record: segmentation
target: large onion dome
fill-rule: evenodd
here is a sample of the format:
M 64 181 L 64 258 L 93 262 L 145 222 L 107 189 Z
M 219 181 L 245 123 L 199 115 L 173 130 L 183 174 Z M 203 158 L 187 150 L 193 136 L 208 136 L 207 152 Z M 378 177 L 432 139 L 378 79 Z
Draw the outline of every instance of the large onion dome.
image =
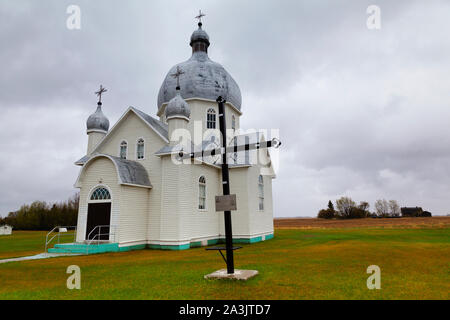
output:
M 220 96 L 221 96 L 239 110 L 241 109 L 241 92 L 236 82 L 223 66 L 211 60 L 208 55 L 208 48 L 210 44 L 208 35 L 202 28 L 202 24 L 198 23 L 199 28 L 192 34 L 190 44 L 192 48 L 192 55 L 190 59 L 174 66 L 170 69 L 159 91 L 158 100 L 158 109 L 159 111 L 163 104 L 167 103 L 177 95 L 176 89 L 177 85 L 176 79 L 171 76 L 178 68 L 182 69 L 185 73 L 180 80 L 181 91 L 180 94 L 184 99 L 197 98 L 215 101 Z

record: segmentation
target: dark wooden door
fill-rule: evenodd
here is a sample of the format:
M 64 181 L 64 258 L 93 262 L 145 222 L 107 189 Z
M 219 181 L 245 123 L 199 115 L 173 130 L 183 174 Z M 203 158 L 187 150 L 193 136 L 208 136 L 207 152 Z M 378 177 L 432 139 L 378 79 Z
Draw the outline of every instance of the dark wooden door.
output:
M 99 227 L 89 236 L 92 230 L 97 226 L 109 226 L 110 224 L 111 207 L 111 203 L 89 203 L 88 206 L 87 226 L 86 231 L 86 240 L 90 240 L 92 239 L 99 240 L 97 239 L 104 240 L 109 240 L 109 236 L 110 228 L 108 227 L 102 227 L 100 237 L 95 235 L 100 233 Z

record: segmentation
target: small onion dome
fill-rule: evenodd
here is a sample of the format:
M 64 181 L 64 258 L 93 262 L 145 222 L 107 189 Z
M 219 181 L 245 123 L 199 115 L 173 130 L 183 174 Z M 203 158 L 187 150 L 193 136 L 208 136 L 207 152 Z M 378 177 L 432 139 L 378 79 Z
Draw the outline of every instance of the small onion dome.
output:
M 188 120 L 190 116 L 190 108 L 187 102 L 181 97 L 179 87 L 178 87 L 176 91 L 176 93 L 175 97 L 171 99 L 165 109 L 165 112 L 166 120 L 173 118 L 184 118 Z
M 101 107 L 101 102 L 99 102 L 96 111 L 92 114 L 91 114 L 87 120 L 86 125 L 87 123 L 87 131 L 88 133 L 92 131 L 108 132 L 109 128 L 109 121 L 105 115 L 103 113 Z
M 191 34 L 190 44 L 191 48 L 196 42 L 202 42 L 206 43 L 206 45 L 208 48 L 210 44 L 209 40 L 209 36 L 202 28 L 202 23 L 200 23 L 198 24 L 199 28 L 198 29 L 194 31 L 192 35 Z

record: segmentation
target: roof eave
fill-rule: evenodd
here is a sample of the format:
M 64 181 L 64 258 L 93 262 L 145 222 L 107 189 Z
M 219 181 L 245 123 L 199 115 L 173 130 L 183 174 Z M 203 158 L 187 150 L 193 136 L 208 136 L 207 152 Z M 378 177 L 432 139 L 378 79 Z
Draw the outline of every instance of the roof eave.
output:
M 215 100 L 203 98 L 193 97 L 191 98 L 183 99 L 186 101 L 198 100 L 202 101 L 218 103 Z M 244 113 L 239 109 L 232 103 L 228 101 L 226 101 L 226 104 L 230 105 L 234 111 L 235 110 L 240 116 Z M 166 107 L 168 103 L 169 102 L 164 102 L 159 108 L 157 114 L 157 116 L 161 117 L 163 113 L 165 105 Z

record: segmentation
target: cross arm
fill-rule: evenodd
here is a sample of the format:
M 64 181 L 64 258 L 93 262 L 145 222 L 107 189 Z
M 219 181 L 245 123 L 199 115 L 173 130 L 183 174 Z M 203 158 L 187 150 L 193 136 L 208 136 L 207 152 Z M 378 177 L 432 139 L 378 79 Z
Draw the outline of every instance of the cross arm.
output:
M 225 153 L 230 153 L 244 151 L 255 150 L 272 147 L 277 148 L 281 145 L 281 141 L 277 138 L 273 138 L 272 140 L 241 145 L 230 146 L 225 148 L 220 148 L 205 150 L 191 152 L 181 151 L 178 154 L 180 160 L 188 159 L 201 158 L 217 155 L 221 155 Z

